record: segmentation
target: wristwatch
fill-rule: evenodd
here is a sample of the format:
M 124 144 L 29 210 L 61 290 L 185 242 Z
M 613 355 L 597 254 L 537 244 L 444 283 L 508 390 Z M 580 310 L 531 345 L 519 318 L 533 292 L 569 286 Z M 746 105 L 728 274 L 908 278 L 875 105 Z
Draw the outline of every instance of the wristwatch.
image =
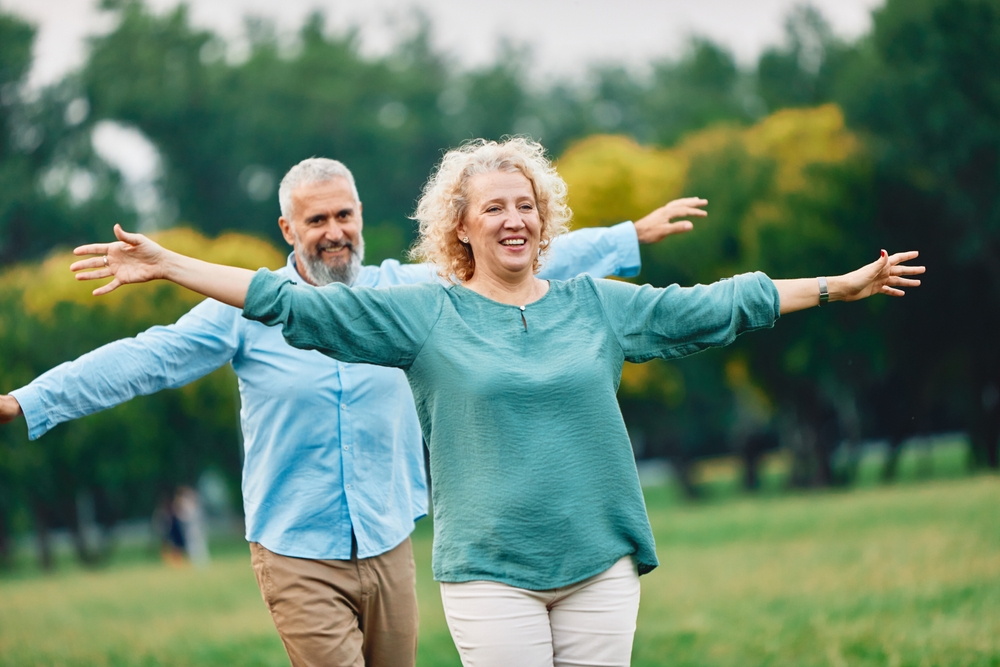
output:
M 821 307 L 825 305 L 829 302 L 829 295 L 827 281 L 826 277 L 820 277 L 816 280 L 818 280 L 819 286 L 819 306 Z

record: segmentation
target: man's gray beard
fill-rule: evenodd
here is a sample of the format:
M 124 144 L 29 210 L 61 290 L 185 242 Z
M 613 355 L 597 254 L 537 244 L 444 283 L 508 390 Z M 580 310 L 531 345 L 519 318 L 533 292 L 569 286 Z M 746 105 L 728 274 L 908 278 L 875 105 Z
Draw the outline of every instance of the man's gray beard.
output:
M 309 254 L 304 248 L 298 255 L 303 258 L 304 266 L 297 268 L 316 286 L 322 286 L 337 282 L 349 285 L 353 284 L 361 270 L 364 257 L 364 242 L 360 237 L 358 243 L 350 248 L 350 257 L 347 263 L 332 267 L 325 263 L 321 256 Z M 303 247 L 296 236 L 296 242 L 298 249 Z

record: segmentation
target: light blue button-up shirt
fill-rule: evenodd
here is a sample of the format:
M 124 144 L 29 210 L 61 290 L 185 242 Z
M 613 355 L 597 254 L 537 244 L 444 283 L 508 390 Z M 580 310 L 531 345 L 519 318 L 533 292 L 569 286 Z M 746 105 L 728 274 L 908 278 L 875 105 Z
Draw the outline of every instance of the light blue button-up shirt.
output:
M 26 387 L 10 392 L 22 406 L 32 441 L 56 425 L 162 389 L 181 387 L 230 362 L 238 377 L 245 452 L 242 485 L 247 539 L 282 555 L 305 558 L 349 560 L 354 533 L 359 558 L 382 554 L 404 541 L 427 510 L 427 491 L 421 434 L 410 388 L 402 370 L 339 362 L 314 351 L 297 350 L 285 343 L 280 329 L 243 319 L 241 310 L 207 299 L 171 325 L 153 327 L 133 338 L 116 341 L 48 371 Z M 610 227 L 581 230 L 555 240 L 540 277 L 565 280 L 579 274 L 631 276 L 640 268 L 637 237 L 631 222 Z M 428 265 L 404 265 L 389 259 L 378 266 L 364 266 L 354 284 L 371 287 L 418 283 L 437 279 Z M 305 285 L 291 257 L 279 273 Z

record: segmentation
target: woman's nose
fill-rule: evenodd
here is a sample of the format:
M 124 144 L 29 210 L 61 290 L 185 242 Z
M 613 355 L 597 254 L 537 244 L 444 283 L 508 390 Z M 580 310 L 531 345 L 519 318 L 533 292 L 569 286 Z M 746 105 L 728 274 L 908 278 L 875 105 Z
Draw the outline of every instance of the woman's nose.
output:
M 519 229 L 525 226 L 519 211 L 515 208 L 508 210 L 505 217 L 504 226 L 506 228 L 510 228 Z

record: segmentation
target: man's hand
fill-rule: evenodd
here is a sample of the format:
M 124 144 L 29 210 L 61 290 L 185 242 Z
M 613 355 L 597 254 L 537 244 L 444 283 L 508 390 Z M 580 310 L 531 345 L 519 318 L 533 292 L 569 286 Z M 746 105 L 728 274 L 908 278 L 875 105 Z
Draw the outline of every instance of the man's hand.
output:
M 22 414 L 21 406 L 13 396 L 7 395 L 0 395 L 0 424 L 8 423 L 12 421 Z
M 673 221 L 677 218 L 690 217 L 705 217 L 708 213 L 701 208 L 707 205 L 707 200 L 695 197 L 675 200 L 653 211 L 638 221 L 634 223 L 639 243 L 647 244 L 659 242 L 671 234 L 687 232 L 693 229 L 693 223 L 688 220 Z

